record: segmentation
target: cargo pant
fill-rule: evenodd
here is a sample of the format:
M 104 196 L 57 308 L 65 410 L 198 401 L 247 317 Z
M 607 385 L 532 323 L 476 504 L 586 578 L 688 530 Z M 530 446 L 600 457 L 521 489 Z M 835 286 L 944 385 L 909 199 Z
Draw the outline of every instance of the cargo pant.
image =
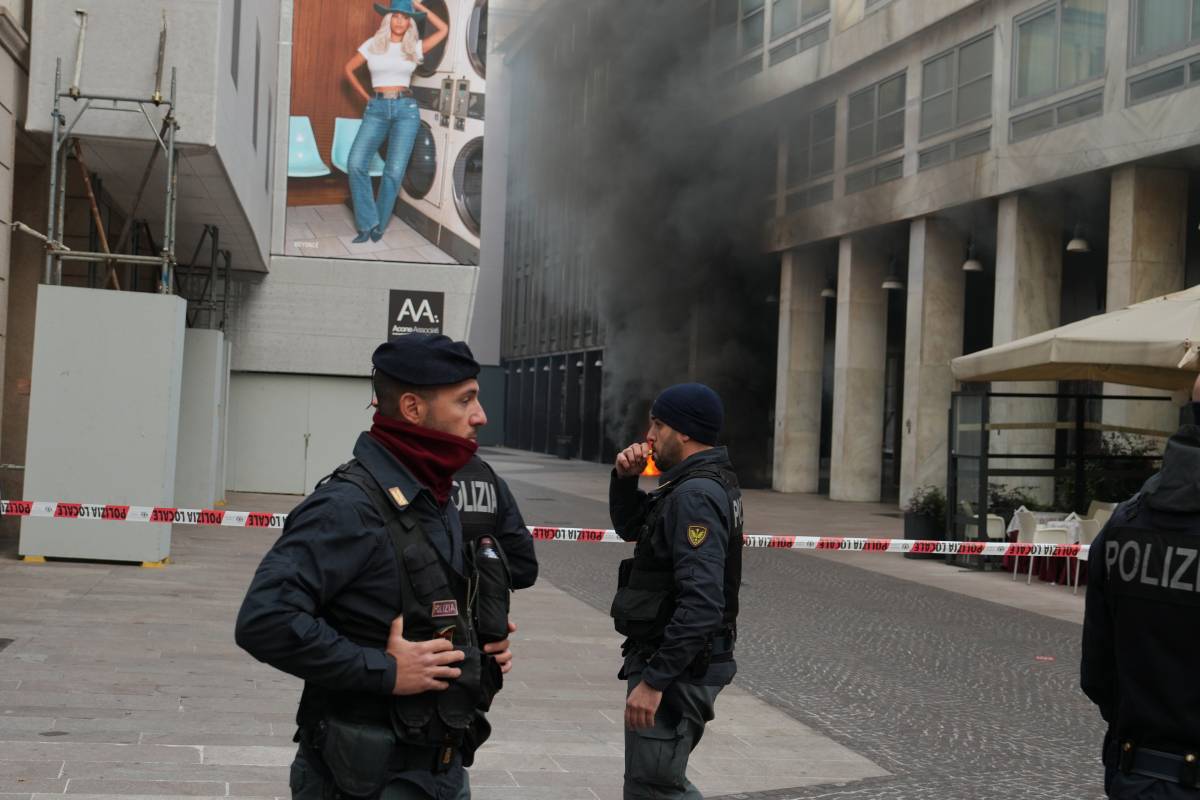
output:
M 1195 789 L 1176 783 L 1157 779 L 1137 774 L 1126 775 L 1112 770 L 1106 781 L 1106 794 L 1113 800 L 1200 800 L 1200 789 Z
M 655 718 L 655 725 L 648 729 L 625 732 L 625 753 L 624 800 L 702 800 L 702 794 L 685 778 L 689 756 L 702 738 L 706 723 L 714 718 L 714 703 L 723 686 L 707 686 L 676 682 L 667 688 Z M 641 682 L 641 672 L 628 674 L 627 695 Z
M 454 768 L 432 781 L 434 793 L 429 793 L 413 782 L 401 779 L 394 780 L 387 785 L 379 796 L 379 800 L 471 800 L 470 785 L 468 771 L 459 764 Z M 305 747 L 301 746 L 291 767 L 289 782 L 293 800 L 337 800 L 339 793 L 336 787 L 312 754 Z

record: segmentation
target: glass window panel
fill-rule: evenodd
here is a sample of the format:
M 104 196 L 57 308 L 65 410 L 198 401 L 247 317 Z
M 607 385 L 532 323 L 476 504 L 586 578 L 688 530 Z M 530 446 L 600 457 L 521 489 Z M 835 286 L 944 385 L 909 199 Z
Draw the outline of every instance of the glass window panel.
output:
M 980 153 L 985 152 L 990 148 L 990 130 L 986 130 L 979 133 L 970 135 L 962 138 L 956 141 L 954 146 L 956 159 Z
M 1016 98 L 1022 99 L 1050 92 L 1055 88 L 1056 75 L 1054 60 L 1055 56 L 1056 38 L 1055 11 L 1051 11 L 1020 23 L 1017 28 Z
M 807 207 L 806 196 L 805 190 L 800 190 L 789 194 L 785 197 L 785 212 L 789 214 Z
M 1102 95 L 1098 93 L 1081 99 L 1062 104 L 1058 107 L 1057 125 L 1065 125 L 1089 117 L 1101 114 L 1103 107 Z M 1182 66 L 1179 70 L 1181 81 L 1182 79 Z
M 1190 81 L 1195 82 L 1200 81 L 1200 61 L 1191 63 L 1190 68 Z
M 949 53 L 943 56 L 928 62 L 923 66 L 922 89 L 922 97 L 931 97 L 939 94 L 951 88 L 953 79 L 953 65 L 954 53 Z
M 811 159 L 810 163 L 811 167 L 811 175 L 816 176 L 826 174 L 833 171 L 834 163 L 834 144 L 832 139 L 823 143 L 814 145 L 812 149 Z
M 777 38 L 795 29 L 799 25 L 798 7 L 799 0 L 775 0 L 773 5 L 772 26 L 772 39 Z
M 808 177 L 808 164 L 810 144 L 808 136 L 808 130 L 807 119 L 802 124 L 791 129 L 789 133 L 788 171 L 787 172 L 789 185 L 801 182 Z
M 801 51 L 809 49 L 828 40 L 829 30 L 829 25 L 825 24 L 806 32 L 799 37 L 800 49 Z
M 959 50 L 958 80 L 959 86 L 986 75 L 991 75 L 993 68 L 993 37 L 990 35 L 977 41 L 964 46 Z
M 1184 84 L 1184 71 L 1182 66 L 1130 81 L 1129 96 L 1131 103 L 1162 93 L 1181 88 Z
M 874 185 L 874 169 L 869 169 L 847 175 L 845 180 L 846 194 L 851 194 L 862 191 L 871 187 Z
M 850 131 L 847 146 L 847 162 L 855 162 L 860 161 L 872 155 L 874 151 L 874 127 L 870 124 Z
M 959 89 L 956 124 L 959 125 L 989 116 L 991 112 L 991 91 L 992 83 L 990 75 Z
M 812 136 L 814 141 L 819 141 L 825 139 L 832 139 L 835 134 L 835 127 L 836 121 L 834 105 L 830 105 L 815 112 L 812 119 Z
M 833 196 L 833 186 L 832 181 L 809 188 L 808 193 L 808 201 L 810 206 L 819 204 L 831 200 Z
M 953 95 L 949 91 L 938 97 L 923 101 L 921 109 L 921 135 L 926 136 L 947 130 L 952 127 L 952 121 Z
M 878 90 L 879 97 L 878 104 L 879 114 L 883 115 L 903 108 L 905 101 L 905 76 L 901 75 L 880 83 Z
M 762 45 L 764 34 L 764 13 L 760 11 L 744 19 L 741 25 L 742 37 L 741 41 L 743 52 L 748 52 Z
M 1181 46 L 1186 43 L 1188 36 L 1188 25 L 1189 5 L 1193 0 L 1137 0 L 1136 35 L 1135 49 L 1137 55 L 1167 51 Z
M 1051 108 L 1023 118 L 1013 121 L 1011 140 L 1018 141 L 1030 137 L 1054 127 L 1054 109 Z
M 903 175 L 903 160 L 897 160 L 879 165 L 876 169 L 876 183 L 879 184 L 898 179 Z
M 848 122 L 849 127 L 854 128 L 871 121 L 875 115 L 875 102 L 874 87 L 850 96 Z
M 780 46 L 772 49 L 769 57 L 770 65 L 773 66 L 797 54 L 797 40 L 794 39 Z
M 1105 25 L 1107 0 L 1062 0 L 1062 31 L 1060 47 L 1059 87 L 1064 88 L 1103 74 L 1105 66 Z
M 924 170 L 945 163 L 949 160 L 950 154 L 950 144 L 946 144 L 919 153 L 918 170 Z
M 830 0 L 802 0 L 802 20 L 808 20 L 828 12 L 830 7 Z
M 763 9 L 765 5 L 765 0 L 742 0 L 741 7 L 743 15 L 744 16 L 755 11 L 758 11 Z
M 904 139 L 904 116 L 901 111 L 881 118 L 878 122 L 877 152 L 882 152 L 903 145 Z

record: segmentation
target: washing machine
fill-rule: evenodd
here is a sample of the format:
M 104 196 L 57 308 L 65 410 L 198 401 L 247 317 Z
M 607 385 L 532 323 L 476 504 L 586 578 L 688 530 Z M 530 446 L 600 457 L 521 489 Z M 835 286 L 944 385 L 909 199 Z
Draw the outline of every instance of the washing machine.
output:
M 445 42 L 429 54 L 413 78 L 412 88 L 421 110 L 421 125 L 396 209 L 396 214 L 458 263 L 478 263 L 482 191 L 488 0 L 438 0 L 425 4 L 448 21 L 450 30 Z

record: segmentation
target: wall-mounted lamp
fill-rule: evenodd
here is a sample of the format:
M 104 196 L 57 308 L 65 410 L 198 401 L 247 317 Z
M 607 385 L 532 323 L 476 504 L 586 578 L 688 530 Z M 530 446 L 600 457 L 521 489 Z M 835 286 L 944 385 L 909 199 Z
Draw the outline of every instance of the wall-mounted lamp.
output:
M 593 366 L 598 368 L 603 366 L 603 362 L 601 359 L 597 359 L 594 363 L 594 365 Z
M 558 367 L 558 371 L 565 372 L 567 368 L 565 363 L 560 363 Z
M 836 285 L 834 281 L 831 279 L 827 281 L 825 288 L 822 289 L 819 296 L 824 299 L 837 299 Z
M 575 368 L 580 369 L 584 367 L 584 363 L 581 359 L 575 363 Z
M 975 249 L 975 244 L 972 236 L 968 243 L 966 260 L 962 263 L 962 270 L 965 272 L 983 272 L 984 268 L 981 262 L 977 259 Z
M 1066 252 L 1071 253 L 1085 254 L 1091 252 L 1090 244 L 1083 236 L 1083 228 L 1082 224 L 1077 223 L 1074 230 L 1074 235 L 1066 247 Z
M 542 371 L 546 372 L 550 371 L 550 367 L 547 363 L 547 365 L 544 365 Z
M 897 261 L 894 255 L 890 260 L 888 272 L 887 276 L 881 285 L 881 288 L 888 291 L 902 291 L 905 287 L 903 280 L 900 276 L 897 267 Z

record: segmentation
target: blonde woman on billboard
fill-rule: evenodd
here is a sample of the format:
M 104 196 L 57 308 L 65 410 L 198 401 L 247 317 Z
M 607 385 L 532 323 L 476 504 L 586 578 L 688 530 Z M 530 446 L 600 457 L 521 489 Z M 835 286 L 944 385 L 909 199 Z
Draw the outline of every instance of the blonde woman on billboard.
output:
M 390 0 L 390 6 L 374 3 L 374 9 L 384 17 L 378 31 L 364 43 L 347 63 L 344 70 L 347 80 L 366 103 L 362 121 L 348 156 L 348 176 L 358 235 L 352 242 L 380 241 L 390 220 L 420 126 L 419 107 L 409 87 L 412 74 L 428 52 L 439 45 L 447 36 L 448 24 L 417 0 Z M 386 141 L 385 164 L 377 196 L 373 192 L 369 171 L 371 160 Z M 354 72 L 364 64 L 368 65 L 373 93 L 366 90 Z M 431 34 L 422 40 L 417 29 L 417 19 L 427 18 L 434 28 Z

